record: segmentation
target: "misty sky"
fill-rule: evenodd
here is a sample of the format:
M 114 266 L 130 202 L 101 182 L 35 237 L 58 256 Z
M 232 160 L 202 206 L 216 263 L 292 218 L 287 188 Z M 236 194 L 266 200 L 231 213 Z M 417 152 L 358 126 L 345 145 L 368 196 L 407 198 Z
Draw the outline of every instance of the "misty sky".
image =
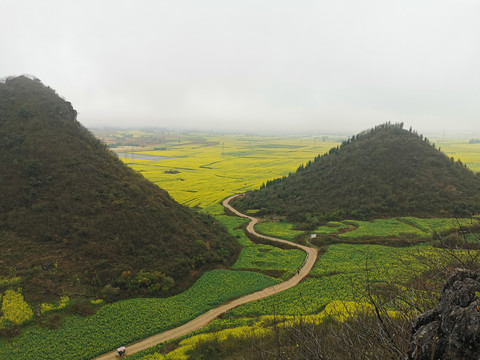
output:
M 78 120 L 86 126 L 161 127 L 175 129 L 241 130 L 310 133 L 346 132 L 351 134 L 387 121 L 404 123 L 423 133 L 461 131 L 480 134 L 480 0 L 319 0 L 315 1 L 209 0 L 140 0 L 136 1 L 90 0 L 0 0 L 0 76 L 32 74 L 70 101 L 79 113 Z

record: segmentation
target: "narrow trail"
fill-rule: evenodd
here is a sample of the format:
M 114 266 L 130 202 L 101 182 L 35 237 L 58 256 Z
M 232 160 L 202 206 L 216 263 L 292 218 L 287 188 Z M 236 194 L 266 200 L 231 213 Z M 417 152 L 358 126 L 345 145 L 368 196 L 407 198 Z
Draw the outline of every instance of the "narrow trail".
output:
M 229 203 L 231 200 L 240 195 L 234 195 L 222 201 L 223 206 L 238 216 L 250 219 L 250 222 L 247 227 L 247 231 L 258 237 L 273 241 L 287 244 L 298 248 L 306 252 L 306 258 L 303 265 L 295 275 L 286 281 L 247 295 L 241 297 L 220 305 L 203 314 L 179 327 L 154 335 L 131 344 L 126 345 L 127 354 L 130 355 L 149 348 L 166 341 L 180 337 L 202 328 L 209 324 L 212 320 L 232 309 L 243 304 L 270 296 L 290 288 L 296 285 L 309 274 L 315 263 L 317 258 L 317 250 L 309 247 L 298 244 L 285 240 L 259 234 L 254 230 L 254 226 L 258 221 L 258 219 L 241 213 L 232 207 Z M 116 356 L 116 350 L 97 357 L 93 360 L 111 360 L 118 359 Z

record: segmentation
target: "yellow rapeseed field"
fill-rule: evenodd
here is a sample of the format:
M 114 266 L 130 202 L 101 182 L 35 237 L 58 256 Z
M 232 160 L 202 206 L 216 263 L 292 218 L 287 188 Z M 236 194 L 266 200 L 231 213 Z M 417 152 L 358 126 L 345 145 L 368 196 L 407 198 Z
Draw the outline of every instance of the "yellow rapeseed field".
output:
M 222 330 L 195 335 L 180 341 L 176 349 L 166 354 L 155 353 L 142 357 L 141 360 L 186 360 L 190 359 L 189 353 L 197 346 L 202 343 L 210 341 L 223 342 L 227 342 L 244 341 L 250 339 L 254 339 L 265 338 L 273 336 L 275 332 L 274 327 L 285 328 L 290 328 L 304 324 L 319 324 L 328 319 L 343 322 L 354 316 L 362 313 L 370 315 L 374 314 L 374 310 L 373 305 L 366 303 L 334 301 L 326 306 L 324 310 L 317 314 L 302 316 L 286 316 L 270 315 L 258 317 L 253 325 L 247 326 L 239 326 Z M 396 316 L 397 312 L 391 311 L 387 314 L 391 317 Z
M 206 208 L 218 203 L 229 195 L 259 188 L 265 181 L 288 175 L 300 166 L 340 144 L 341 139 L 330 137 L 273 137 L 246 135 L 218 135 L 196 132 L 186 134 L 170 132 L 165 132 L 164 142 L 156 147 L 160 150 L 143 151 L 137 147 L 132 151 L 136 154 L 121 159 L 162 188 L 168 191 L 175 200 L 185 205 Z M 480 144 L 469 144 L 468 139 L 437 139 L 431 141 L 447 155 L 461 161 L 474 171 L 480 171 Z M 139 131 L 117 132 L 116 137 L 128 136 L 135 137 L 144 134 Z M 141 155 L 152 155 L 174 158 L 165 160 L 143 160 Z
M 177 142 L 171 141 L 159 150 L 137 152 L 129 158 L 121 159 L 148 179 L 169 192 L 176 201 L 192 207 L 197 206 L 204 208 L 217 203 L 230 195 L 258 188 L 267 180 L 285 176 L 290 172 L 294 172 L 301 165 L 326 152 L 332 147 L 336 146 L 340 143 L 332 140 L 309 137 L 267 137 L 236 135 L 218 135 L 198 134 L 191 140 L 183 138 Z M 151 155 L 169 157 L 173 159 L 155 161 L 151 160 L 142 160 L 140 155 Z
M 456 160 L 461 160 L 465 164 L 471 169 L 476 172 L 480 172 L 480 143 L 476 143 L 470 144 L 469 140 L 465 139 L 461 140 L 454 140 L 450 139 L 448 140 L 435 140 L 436 147 L 441 149 L 447 156 L 452 157 Z

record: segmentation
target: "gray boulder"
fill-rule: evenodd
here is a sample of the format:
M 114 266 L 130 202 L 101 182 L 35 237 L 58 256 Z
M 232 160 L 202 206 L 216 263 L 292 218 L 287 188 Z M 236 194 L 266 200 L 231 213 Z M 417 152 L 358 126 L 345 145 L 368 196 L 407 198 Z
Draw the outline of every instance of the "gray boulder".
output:
M 408 356 L 408 360 L 457 360 L 480 359 L 480 298 L 475 294 L 480 291 L 480 271 L 474 271 L 462 269 L 455 269 L 454 273 L 450 276 L 444 286 L 439 304 L 436 308 L 425 313 L 418 317 L 412 329 L 412 340 Z

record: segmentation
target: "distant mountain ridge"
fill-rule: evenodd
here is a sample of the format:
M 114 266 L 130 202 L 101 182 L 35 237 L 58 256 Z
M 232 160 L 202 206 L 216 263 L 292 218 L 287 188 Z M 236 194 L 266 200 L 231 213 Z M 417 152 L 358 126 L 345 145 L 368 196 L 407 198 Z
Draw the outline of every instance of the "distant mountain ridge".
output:
M 285 216 L 293 221 L 321 222 L 327 220 L 353 218 L 358 219 L 369 219 L 377 217 L 408 216 L 430 217 L 435 216 L 466 216 L 480 212 L 480 176 L 468 169 L 460 162 L 449 158 L 422 136 L 411 130 L 403 130 L 403 124 L 393 124 L 387 123 L 353 136 L 340 146 L 333 148 L 326 154 L 319 156 L 287 177 L 270 181 L 260 189 L 247 193 L 244 199 L 237 201 L 237 206 L 243 209 L 260 209 L 260 215 L 275 214 Z
M 0 277 L 7 277 L 13 274 L 22 278 L 21 286 L 26 296 L 35 301 L 60 294 L 103 295 L 115 298 L 142 295 L 164 294 L 186 284 L 204 267 L 226 263 L 238 251 L 236 241 L 210 217 L 196 212 L 175 202 L 167 193 L 125 165 L 76 120 L 76 112 L 71 105 L 38 80 L 18 76 L 0 83 L 0 189 L 0 240 L 2 244 L 0 255 Z

